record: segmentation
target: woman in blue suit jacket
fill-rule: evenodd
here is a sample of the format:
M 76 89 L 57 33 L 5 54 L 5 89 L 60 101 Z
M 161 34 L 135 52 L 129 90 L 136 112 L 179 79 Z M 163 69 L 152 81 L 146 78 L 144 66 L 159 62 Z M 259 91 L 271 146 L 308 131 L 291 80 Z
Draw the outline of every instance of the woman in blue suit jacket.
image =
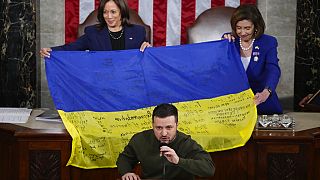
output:
M 50 51 L 54 50 L 71 51 L 80 50 L 103 51 L 117 50 L 132 49 L 136 49 L 140 48 L 142 52 L 146 47 L 150 47 L 150 45 L 145 39 L 145 35 L 146 33 L 144 27 L 138 25 L 134 25 L 129 23 L 129 10 L 125 0 L 102 0 L 99 7 L 98 12 L 98 18 L 99 24 L 91 26 L 86 27 L 84 31 L 85 34 L 72 43 L 54 47 L 50 48 L 41 48 L 40 53 L 41 57 L 50 57 Z
M 235 44 L 241 56 L 241 60 L 246 71 L 250 86 L 255 95 L 254 101 L 257 104 L 258 114 L 282 114 L 282 108 L 275 90 L 280 78 L 281 71 L 278 62 L 279 60 L 277 56 L 277 48 L 278 44 L 276 38 L 265 34 L 263 34 L 265 29 L 265 24 L 260 12 L 255 5 L 241 5 L 236 9 L 231 18 L 232 36 L 234 36 Z M 224 37 L 230 39 L 230 35 L 224 35 Z

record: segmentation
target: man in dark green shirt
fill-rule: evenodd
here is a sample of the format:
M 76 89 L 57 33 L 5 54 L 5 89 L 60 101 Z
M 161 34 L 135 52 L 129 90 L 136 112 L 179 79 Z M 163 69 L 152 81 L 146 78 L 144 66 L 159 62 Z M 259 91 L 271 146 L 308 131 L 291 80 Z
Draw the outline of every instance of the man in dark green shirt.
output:
M 122 177 L 122 180 L 141 179 L 137 174 L 133 173 L 134 166 L 140 162 L 142 171 L 141 178 L 158 179 L 194 179 L 194 175 L 204 177 L 213 176 L 215 169 L 211 157 L 207 152 L 203 150 L 201 146 L 188 135 L 181 132 L 177 131 L 178 121 L 178 112 L 176 107 L 170 104 L 161 104 L 154 109 L 152 117 L 152 123 L 153 129 L 147 130 L 134 135 L 122 153 L 120 153 L 117 162 L 118 170 Z

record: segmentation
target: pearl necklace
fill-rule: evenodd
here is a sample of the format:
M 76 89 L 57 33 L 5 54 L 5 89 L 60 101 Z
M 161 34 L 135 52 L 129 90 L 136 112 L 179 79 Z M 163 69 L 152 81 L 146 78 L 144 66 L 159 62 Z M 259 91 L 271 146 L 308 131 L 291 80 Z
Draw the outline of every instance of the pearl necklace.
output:
M 253 39 L 250 45 L 246 48 L 243 47 L 241 37 L 240 40 L 240 46 L 243 51 L 247 51 L 252 48 L 253 44 L 255 40 L 256 39 Z
M 112 39 L 117 40 L 121 38 L 123 34 L 124 31 L 122 27 L 121 33 L 119 37 L 114 37 L 116 36 L 112 35 L 112 32 L 108 29 L 109 34 Z

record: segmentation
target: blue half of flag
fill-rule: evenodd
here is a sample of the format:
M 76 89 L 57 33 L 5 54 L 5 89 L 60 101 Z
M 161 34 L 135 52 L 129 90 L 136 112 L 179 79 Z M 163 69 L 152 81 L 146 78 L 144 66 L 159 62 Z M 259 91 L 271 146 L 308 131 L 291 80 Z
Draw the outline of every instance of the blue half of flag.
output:
M 106 112 L 130 110 L 153 106 L 163 103 L 171 103 L 212 98 L 224 95 L 237 93 L 249 89 L 249 84 L 238 53 L 233 43 L 229 43 L 226 39 L 220 41 L 208 42 L 195 44 L 165 47 L 148 48 L 143 52 L 136 50 L 110 51 L 55 51 L 51 52 L 51 58 L 45 60 L 49 88 L 54 102 L 57 109 L 67 112 L 88 110 L 98 112 Z

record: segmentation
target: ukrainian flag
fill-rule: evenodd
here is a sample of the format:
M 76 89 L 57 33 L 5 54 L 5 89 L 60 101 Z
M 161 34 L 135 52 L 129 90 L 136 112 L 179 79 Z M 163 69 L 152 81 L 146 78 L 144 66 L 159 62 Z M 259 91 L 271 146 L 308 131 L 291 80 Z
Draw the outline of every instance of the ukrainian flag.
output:
M 253 95 L 238 53 L 233 43 L 224 40 L 219 41 L 167 47 L 147 48 L 144 53 L 136 50 L 111 51 L 107 52 L 75 51 L 52 51 L 50 59 L 46 59 L 46 69 L 49 88 L 54 102 L 62 118 L 64 124 L 73 139 L 72 146 L 72 152 L 68 165 L 89 169 L 98 168 L 115 167 L 117 157 L 133 134 L 151 128 L 151 117 L 154 106 L 163 103 L 173 103 L 179 109 L 179 122 L 178 129 L 190 135 L 209 152 L 225 150 L 242 146 L 248 141 L 254 128 L 257 116 L 256 107 L 253 102 Z

